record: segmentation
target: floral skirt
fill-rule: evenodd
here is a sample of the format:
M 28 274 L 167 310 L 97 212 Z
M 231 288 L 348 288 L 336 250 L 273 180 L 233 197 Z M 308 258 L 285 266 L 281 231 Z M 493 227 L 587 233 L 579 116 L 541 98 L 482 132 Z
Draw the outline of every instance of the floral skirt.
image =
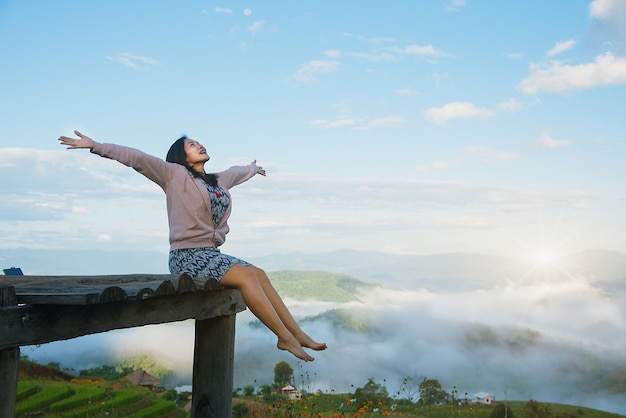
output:
M 169 269 L 171 274 L 181 274 L 185 273 L 194 278 L 212 278 L 220 281 L 226 272 L 235 264 L 240 264 L 248 267 L 250 263 L 235 257 L 221 253 L 217 247 L 204 247 L 202 248 L 195 248 L 174 250 L 169 253 Z

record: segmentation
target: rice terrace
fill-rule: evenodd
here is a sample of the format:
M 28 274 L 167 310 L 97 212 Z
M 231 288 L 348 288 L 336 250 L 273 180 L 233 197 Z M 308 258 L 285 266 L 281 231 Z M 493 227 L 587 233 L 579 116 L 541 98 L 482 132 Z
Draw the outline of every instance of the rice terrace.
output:
M 312 417 L 327 418 L 377 416 L 446 418 L 451 417 L 498 418 L 506 416 L 510 418 L 617 418 L 621 415 L 570 405 L 543 403 L 532 401 L 496 401 L 495 406 L 478 405 L 467 402 L 459 394 L 438 392 L 446 402 L 434 400 L 433 404 L 409 400 L 409 389 L 400 382 L 400 389 L 394 393 L 388 393 L 386 387 L 370 379 L 365 385 L 347 394 L 324 393 L 318 392 L 308 393 L 304 391 L 297 397 L 280 393 L 280 386 L 267 384 L 259 387 L 247 386 L 233 390 L 232 417 Z M 190 392 L 179 392 L 150 385 L 132 383 L 127 376 L 132 373 L 128 368 L 105 366 L 94 369 L 81 371 L 79 378 L 59 369 L 54 365 L 41 365 L 24 357 L 20 361 L 20 368 L 15 418 L 48 417 L 80 418 L 87 417 L 159 417 L 168 418 L 189 417 Z M 91 373 L 107 377 L 87 376 Z

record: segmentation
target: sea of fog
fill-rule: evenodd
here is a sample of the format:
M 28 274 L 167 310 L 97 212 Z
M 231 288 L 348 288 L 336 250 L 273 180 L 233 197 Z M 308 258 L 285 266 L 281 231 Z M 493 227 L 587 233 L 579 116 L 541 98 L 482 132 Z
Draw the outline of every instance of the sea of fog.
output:
M 600 290 L 582 276 L 530 283 L 506 281 L 487 288 L 459 291 L 435 291 L 417 288 L 413 290 L 380 288 L 370 293 L 359 294 L 359 301 L 339 304 L 286 300 L 288 305 L 303 327 L 314 339 L 327 342 L 328 351 L 313 353 L 315 362 L 305 363 L 275 348 L 276 338 L 247 311 L 237 316 L 235 364 L 235 386 L 273 384 L 273 369 L 277 362 L 288 361 L 294 369 L 294 383 L 305 390 L 346 393 L 364 385 L 370 377 L 384 385 L 392 396 L 398 391 L 406 377 L 414 391 L 423 378 L 437 379 L 448 393 L 455 387 L 461 397 L 483 391 L 495 394 L 498 400 L 533 400 L 585 406 L 626 415 L 625 387 L 626 371 L 626 306 L 617 295 Z M 194 337 L 193 321 L 175 323 L 115 331 L 37 346 L 22 347 L 22 354 L 41 363 L 58 362 L 64 368 L 82 369 L 111 364 L 128 354 L 145 353 L 157 356 L 171 366 L 175 374 L 167 383 L 171 387 L 191 384 Z

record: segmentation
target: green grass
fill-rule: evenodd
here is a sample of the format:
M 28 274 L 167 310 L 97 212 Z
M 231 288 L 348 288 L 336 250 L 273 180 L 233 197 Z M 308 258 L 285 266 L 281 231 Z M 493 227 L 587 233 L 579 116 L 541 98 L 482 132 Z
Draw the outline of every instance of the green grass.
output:
M 49 408 L 50 412 L 62 412 L 67 411 L 82 405 L 89 405 L 102 399 L 106 396 L 106 390 L 100 387 L 84 386 L 76 387 L 74 395 L 69 398 L 51 404 Z
M 142 418 L 164 418 L 185 417 L 186 413 L 171 400 L 167 400 L 152 391 L 126 383 L 120 388 L 113 389 L 111 381 L 93 381 L 89 379 L 66 381 L 40 376 L 36 377 L 20 378 L 17 390 L 16 418 L 27 418 L 32 414 L 43 417 L 83 418 L 112 416 Z M 232 416 L 279 417 L 308 417 L 329 418 L 383 415 L 385 411 L 396 418 L 418 417 L 431 418 L 449 418 L 456 417 L 479 418 L 490 418 L 494 408 L 477 405 L 460 407 L 449 405 L 428 407 L 415 405 L 407 401 L 386 400 L 383 404 L 350 404 L 348 394 L 320 394 L 304 395 L 302 400 L 291 401 L 278 397 L 261 402 L 255 397 L 238 396 L 233 400 L 237 413 Z M 551 418 L 616 418 L 625 416 L 572 405 L 550 404 Z M 528 401 L 507 401 L 515 418 L 528 418 L 525 408 Z M 241 411 L 245 409 L 250 415 Z
M 18 384 L 16 399 L 16 402 L 19 402 L 24 399 L 37 393 L 40 389 L 39 382 L 35 381 L 19 381 Z
M 290 417 L 311 416 L 329 418 L 371 416 L 384 416 L 385 412 L 396 418 L 421 417 L 426 418 L 451 418 L 455 417 L 474 418 L 490 418 L 494 408 L 480 405 L 454 406 L 449 405 L 433 406 L 419 406 L 405 402 L 390 401 L 379 405 L 372 404 L 365 406 L 361 404 L 348 404 L 348 395 L 342 394 L 322 394 L 305 396 L 299 401 L 281 400 L 277 399 L 267 400 L 264 404 L 265 408 L 258 407 L 254 408 L 253 404 L 259 404 L 255 397 L 236 397 L 235 402 L 240 404 L 245 402 L 249 411 L 255 411 L 259 417 L 286 416 Z M 573 405 L 550 404 L 551 418 L 616 418 L 624 416 L 611 413 Z M 525 408 L 527 401 L 506 401 L 515 418 L 528 418 Z M 264 415 L 258 411 L 265 411 Z
M 129 384 L 121 389 L 113 389 L 110 382 L 102 382 L 95 384 L 90 384 L 71 382 L 60 382 L 48 379 L 39 379 L 35 380 L 22 380 L 18 382 L 18 387 L 15 418 L 28 418 L 32 413 L 40 417 L 85 418 L 89 417 L 122 416 L 140 418 L 175 417 L 184 417 L 185 413 L 172 401 L 165 400 L 152 391 Z
M 174 401 L 169 401 L 161 399 L 158 399 L 149 407 L 138 412 L 134 414 L 130 415 L 130 418 L 153 418 L 158 417 L 174 410 L 177 408 Z
M 35 412 L 45 408 L 51 404 L 60 400 L 71 396 L 73 392 L 69 385 L 65 382 L 57 382 L 51 381 L 42 386 L 41 390 L 21 400 L 16 404 L 15 415 L 18 416 L 33 412 Z

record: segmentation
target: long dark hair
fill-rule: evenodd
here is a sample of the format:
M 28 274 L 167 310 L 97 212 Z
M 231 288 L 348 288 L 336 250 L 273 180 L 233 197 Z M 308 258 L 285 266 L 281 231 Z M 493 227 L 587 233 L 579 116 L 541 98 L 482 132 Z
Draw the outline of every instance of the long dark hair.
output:
M 166 161 L 172 163 L 176 163 L 187 168 L 192 175 L 203 180 L 213 187 L 217 187 L 217 174 L 213 174 L 201 173 L 191 168 L 187 163 L 187 158 L 184 146 L 184 141 L 189 138 L 184 134 L 172 144 L 166 156 Z

